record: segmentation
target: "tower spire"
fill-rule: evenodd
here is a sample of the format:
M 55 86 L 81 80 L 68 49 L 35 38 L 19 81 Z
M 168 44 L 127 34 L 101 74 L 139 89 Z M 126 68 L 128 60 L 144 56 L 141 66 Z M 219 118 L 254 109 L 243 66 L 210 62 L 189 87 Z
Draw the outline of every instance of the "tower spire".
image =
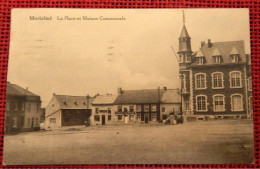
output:
M 185 14 L 183 9 L 183 25 L 185 25 Z

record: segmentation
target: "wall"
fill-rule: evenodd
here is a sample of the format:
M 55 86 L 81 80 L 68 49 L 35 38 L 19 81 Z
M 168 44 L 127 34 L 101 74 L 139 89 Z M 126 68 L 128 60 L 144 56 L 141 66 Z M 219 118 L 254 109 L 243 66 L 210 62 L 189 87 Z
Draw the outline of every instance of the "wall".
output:
M 36 127 L 40 127 L 40 118 L 41 114 L 40 112 L 41 104 L 40 102 L 28 101 L 25 104 L 25 120 L 24 127 L 25 131 L 27 129 L 32 129 Z
M 245 114 L 246 112 L 246 98 L 244 94 L 245 86 L 245 73 L 243 67 L 243 65 L 238 65 L 232 64 L 234 65 L 230 65 L 220 66 L 222 65 L 216 66 L 198 67 L 192 69 L 193 79 L 193 88 L 194 86 L 193 92 L 194 115 L 207 115 L 228 114 Z M 238 93 L 243 95 L 243 111 L 233 112 L 231 110 L 231 97 L 230 99 L 231 94 L 236 94 L 234 93 Z M 223 94 L 225 97 L 225 107 L 226 111 L 224 112 L 214 112 L 213 109 L 213 98 L 211 97 L 216 94 Z M 224 89 L 212 89 L 212 78 L 211 74 L 214 72 L 220 72 L 224 73 Z M 243 73 L 241 74 L 242 80 L 242 88 L 230 88 L 230 79 L 229 72 L 231 72 L 232 71 L 240 71 Z M 200 94 L 202 94 L 207 96 L 208 110 L 207 112 L 197 112 L 196 109 L 196 96 Z M 195 89 L 195 74 L 197 73 L 206 73 L 206 77 L 207 85 L 206 83 L 207 88 L 205 89 L 199 90 Z
M 174 108 L 174 114 L 176 115 L 180 113 L 180 106 L 182 105 L 178 104 L 171 103 L 167 104 L 161 104 L 160 109 L 160 115 L 162 120 L 164 120 L 163 117 L 163 115 L 166 115 L 168 118 L 170 114 L 173 110 Z M 165 108 L 165 112 L 162 112 L 163 107 Z
M 56 96 L 53 96 L 46 108 L 45 111 L 45 118 L 44 125 L 45 129 L 51 128 L 51 129 L 59 127 L 61 127 L 61 112 L 60 107 L 55 97 Z M 51 118 L 55 118 L 56 119 L 56 123 L 51 123 L 50 120 Z
M 114 119 L 112 119 L 115 114 L 114 112 L 115 112 L 114 108 L 116 108 L 112 105 L 92 105 L 92 114 L 90 118 L 90 121 L 91 125 L 102 125 L 102 115 L 106 116 L 105 117 L 105 124 L 112 124 Z M 95 116 L 99 116 L 99 121 L 95 121 Z M 111 110 L 111 114 L 108 113 L 108 108 L 112 109 Z M 111 116 L 111 120 L 108 120 L 108 116 L 110 115 Z M 98 113 L 96 112 L 96 108 L 98 108 Z

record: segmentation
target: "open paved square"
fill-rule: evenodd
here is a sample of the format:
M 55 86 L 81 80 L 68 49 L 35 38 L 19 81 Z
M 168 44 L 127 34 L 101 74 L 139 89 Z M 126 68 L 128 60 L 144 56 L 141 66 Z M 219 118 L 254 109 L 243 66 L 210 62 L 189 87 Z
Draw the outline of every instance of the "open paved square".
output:
M 186 163 L 207 164 L 227 164 L 236 163 L 244 164 L 253 163 L 254 159 L 253 130 L 253 123 L 251 119 L 239 120 L 218 120 L 193 122 L 175 125 L 164 125 L 160 124 L 148 125 L 125 125 L 93 126 L 87 127 L 81 126 L 64 128 L 53 131 L 45 131 L 22 133 L 15 135 L 6 135 L 4 139 L 4 163 L 8 165 L 27 164 L 123 164 L 143 164 L 147 163 L 160 164 L 182 164 Z M 70 129 L 73 128 L 78 130 Z

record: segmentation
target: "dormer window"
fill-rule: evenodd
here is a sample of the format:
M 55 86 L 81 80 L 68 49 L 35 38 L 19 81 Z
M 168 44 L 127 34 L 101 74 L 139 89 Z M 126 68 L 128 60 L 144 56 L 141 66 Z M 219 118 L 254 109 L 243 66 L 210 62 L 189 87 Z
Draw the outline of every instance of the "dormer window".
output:
M 76 105 L 78 105 L 76 101 L 73 103 Z
M 67 104 L 66 100 L 64 100 L 62 101 L 64 105 L 68 105 Z
M 204 57 L 201 57 L 197 58 L 197 64 L 202 65 L 204 64 Z
M 232 64 L 233 63 L 237 63 L 239 60 L 239 55 L 231 55 Z
M 214 56 L 213 58 L 214 60 L 215 65 L 216 64 L 220 64 L 221 62 L 221 56 Z

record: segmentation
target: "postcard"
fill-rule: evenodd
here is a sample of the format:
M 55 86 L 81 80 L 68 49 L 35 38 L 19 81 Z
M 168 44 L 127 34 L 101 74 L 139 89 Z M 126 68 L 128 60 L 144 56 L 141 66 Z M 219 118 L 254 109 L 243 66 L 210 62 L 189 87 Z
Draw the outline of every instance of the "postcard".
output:
M 11 32 L 5 110 L 5 127 L 3 160 L 5 165 L 81 164 L 249 164 L 254 163 L 254 147 L 250 42 L 249 9 L 81 9 L 32 9 L 13 9 L 11 13 Z

